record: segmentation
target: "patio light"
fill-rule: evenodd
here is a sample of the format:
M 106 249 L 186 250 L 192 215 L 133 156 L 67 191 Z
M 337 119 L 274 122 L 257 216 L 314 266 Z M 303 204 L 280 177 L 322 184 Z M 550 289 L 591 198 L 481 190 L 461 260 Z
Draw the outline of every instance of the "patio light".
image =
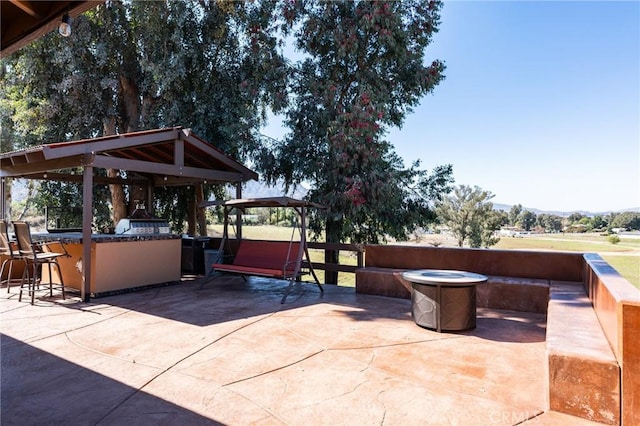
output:
M 68 37 L 71 33 L 71 19 L 68 13 L 65 13 L 62 18 L 62 20 L 59 26 L 59 33 L 64 37 Z

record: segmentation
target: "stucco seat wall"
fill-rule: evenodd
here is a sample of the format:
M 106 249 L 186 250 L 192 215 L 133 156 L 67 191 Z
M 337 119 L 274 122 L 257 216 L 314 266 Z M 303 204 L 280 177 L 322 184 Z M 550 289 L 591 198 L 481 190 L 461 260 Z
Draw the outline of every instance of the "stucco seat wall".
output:
M 620 424 L 621 384 L 620 367 L 604 333 L 589 299 L 582 284 L 570 283 L 552 282 L 550 286 L 550 297 L 547 320 L 546 342 L 548 366 L 548 383 L 549 409 L 606 424 Z

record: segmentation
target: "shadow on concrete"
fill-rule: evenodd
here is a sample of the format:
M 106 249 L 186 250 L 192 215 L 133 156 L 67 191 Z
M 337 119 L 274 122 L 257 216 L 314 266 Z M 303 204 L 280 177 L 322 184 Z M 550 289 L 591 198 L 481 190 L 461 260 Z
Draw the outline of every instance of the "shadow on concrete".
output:
M 167 424 L 218 425 L 222 424 L 162 399 L 156 397 L 53 355 L 5 335 L 0 335 L 0 345 L 2 349 L 1 370 L 0 418 L 3 425 L 81 424 L 85 425 L 108 424 Z M 136 399 L 135 410 L 120 409 L 132 398 Z
M 492 310 L 492 313 L 505 313 L 500 317 L 491 316 L 491 317 L 478 316 L 476 329 L 465 332 L 464 335 L 472 335 L 487 340 L 500 342 L 523 343 L 531 343 L 544 342 L 546 338 L 546 316 L 542 314 L 538 314 L 512 311 L 500 311 Z
M 355 288 L 326 285 L 322 294 L 314 283 L 303 283 L 294 286 L 285 304 L 279 303 L 288 285 L 288 281 L 256 277 L 243 278 L 236 275 L 223 275 L 203 283 L 205 278 L 182 282 L 174 285 L 149 288 L 138 291 L 93 299 L 91 303 L 104 304 L 189 324 L 204 327 L 211 325 L 276 313 L 321 304 L 335 305 L 334 314 L 346 316 L 355 321 L 374 321 L 381 318 L 411 321 L 411 300 L 355 293 Z M 545 340 L 546 315 L 541 314 L 478 308 L 477 329 L 449 334 L 469 335 L 488 340 L 519 343 L 541 342 Z M 70 309 L 84 309 L 87 305 L 81 304 L 63 304 Z M 426 329 L 424 333 L 433 333 Z
M 90 305 L 104 304 L 198 326 L 205 326 L 279 312 L 325 302 L 340 303 L 338 299 L 350 294 L 352 299 L 355 292 L 352 288 L 332 288 L 322 294 L 315 284 L 305 283 L 295 284 L 285 304 L 279 303 L 290 282 L 280 280 L 252 277 L 245 281 L 239 276 L 222 276 L 201 285 L 204 278 L 175 284 L 97 298 L 92 298 L 89 305 L 81 302 L 75 303 L 59 303 L 64 307 L 83 310 L 88 309 Z M 327 297 L 326 292 L 330 292 L 334 295 Z

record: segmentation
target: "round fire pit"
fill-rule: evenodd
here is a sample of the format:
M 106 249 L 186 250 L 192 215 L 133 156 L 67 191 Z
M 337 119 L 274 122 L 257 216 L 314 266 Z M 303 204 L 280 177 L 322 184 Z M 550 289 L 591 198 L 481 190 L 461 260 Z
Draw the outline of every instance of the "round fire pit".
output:
M 416 323 L 420 326 L 438 331 L 457 331 L 471 329 L 476 327 L 476 285 L 488 281 L 486 276 L 470 272 L 451 270 L 440 270 L 427 269 L 423 270 L 408 271 L 403 273 L 403 278 L 412 283 L 412 315 Z

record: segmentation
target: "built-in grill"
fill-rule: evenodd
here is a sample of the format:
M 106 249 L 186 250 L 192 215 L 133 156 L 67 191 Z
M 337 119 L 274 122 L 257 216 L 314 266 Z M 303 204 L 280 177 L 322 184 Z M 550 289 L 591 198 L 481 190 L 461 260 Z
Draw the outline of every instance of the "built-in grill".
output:
M 170 228 L 168 222 L 163 219 L 153 217 L 150 213 L 148 213 L 143 204 L 138 203 L 134 211 L 129 218 L 124 218 L 119 221 L 115 230 L 115 234 L 128 235 L 147 235 L 170 234 Z
M 118 223 L 115 230 L 115 234 L 134 235 L 143 235 L 166 234 L 170 234 L 170 228 L 168 222 L 163 219 L 137 219 L 123 218 Z

